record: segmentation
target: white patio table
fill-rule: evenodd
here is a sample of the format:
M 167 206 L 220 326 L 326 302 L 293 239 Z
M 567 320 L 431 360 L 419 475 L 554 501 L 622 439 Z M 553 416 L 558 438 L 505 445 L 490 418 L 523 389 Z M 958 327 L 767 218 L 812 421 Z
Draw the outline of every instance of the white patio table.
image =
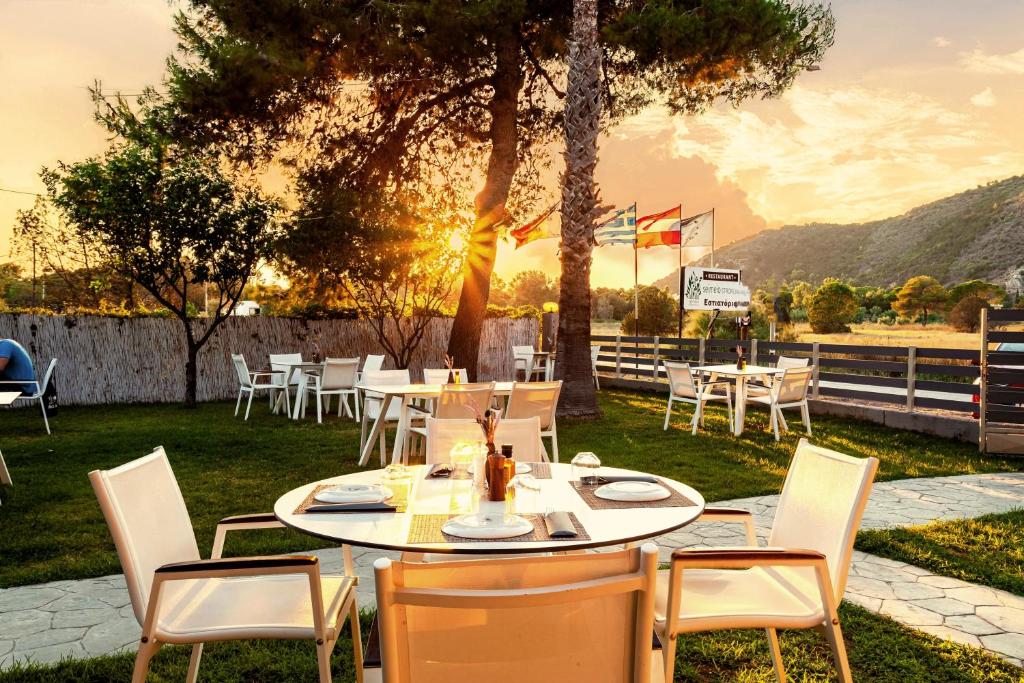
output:
M 534 366 L 539 362 L 543 364 L 545 375 L 545 381 L 552 381 L 554 377 L 554 361 L 555 351 L 534 351 L 527 360 L 526 375 L 526 381 L 532 381 Z
M 695 372 L 702 372 L 710 375 L 709 382 L 713 382 L 720 377 L 729 377 L 735 379 L 735 408 L 734 433 L 737 437 L 742 434 L 744 426 L 746 403 L 746 382 L 751 378 L 760 378 L 765 384 L 769 384 L 773 376 L 784 373 L 783 369 L 767 366 L 748 365 L 742 370 L 738 369 L 736 364 L 723 364 L 719 365 L 701 366 L 693 368 Z
M 305 362 L 299 363 L 286 364 L 282 363 L 275 364 L 287 369 L 269 371 L 278 374 L 284 374 L 285 380 L 283 389 L 279 391 L 273 411 L 278 412 L 284 401 L 283 391 L 288 391 L 289 382 L 294 373 L 299 373 L 296 398 L 290 418 L 298 420 L 302 414 L 303 403 L 306 399 L 306 390 L 309 378 L 307 372 L 323 372 L 324 362 Z
M 12 481 L 10 475 L 3 457 L 2 452 L 0 452 L 0 485 L 12 485 Z M 11 392 L 0 392 L 0 406 L 7 406 L 12 405 L 15 400 L 21 395 L 21 392 Z
M 412 466 L 407 508 L 404 512 L 362 512 L 295 514 L 296 509 L 318 485 L 345 483 L 379 483 L 383 470 L 363 471 L 303 485 L 281 496 L 275 504 L 274 513 L 283 524 L 313 536 L 349 545 L 415 553 L 452 553 L 479 554 L 538 553 L 609 546 L 648 539 L 670 532 L 690 523 L 702 514 L 706 502 L 698 491 L 677 481 L 659 477 L 664 484 L 673 488 L 694 504 L 686 507 L 645 507 L 641 504 L 629 509 L 593 510 L 570 485 L 573 476 L 571 464 L 550 463 L 552 479 L 538 479 L 539 492 L 517 487 L 514 500 L 507 502 L 489 502 L 485 497 L 479 501 L 479 512 L 504 512 L 544 514 L 549 511 L 573 512 L 589 536 L 589 540 L 518 541 L 514 538 L 498 541 L 471 541 L 452 543 L 433 543 L 411 542 L 408 537 L 413 516 L 419 514 L 458 514 L 467 512 L 470 481 L 450 481 L 446 479 L 426 479 L 427 466 Z M 601 468 L 599 475 L 636 475 L 640 473 L 614 468 Z
M 413 400 L 436 398 L 440 396 L 442 384 L 420 384 L 387 385 L 360 384 L 356 386 L 365 394 L 370 393 L 381 400 L 381 408 L 365 441 L 360 455 L 359 464 L 364 465 L 368 462 L 375 446 L 381 430 L 385 428 L 386 417 L 391 401 L 401 400 L 401 411 L 392 449 L 392 463 L 401 463 L 405 461 L 405 439 L 409 425 L 409 410 Z M 495 382 L 493 396 L 506 397 L 511 394 L 514 382 Z M 468 420 L 474 416 L 467 416 Z

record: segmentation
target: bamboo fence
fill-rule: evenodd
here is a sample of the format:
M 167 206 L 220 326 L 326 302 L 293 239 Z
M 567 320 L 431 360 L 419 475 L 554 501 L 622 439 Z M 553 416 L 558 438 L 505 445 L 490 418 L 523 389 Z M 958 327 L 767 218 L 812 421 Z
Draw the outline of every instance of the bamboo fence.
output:
M 0 313 L 0 338 L 12 338 L 25 345 L 40 373 L 52 357 L 58 359 L 55 380 L 61 405 L 174 402 L 183 401 L 186 349 L 183 326 L 177 319 L 50 316 Z M 229 355 L 242 352 L 252 370 L 267 368 L 269 353 L 301 353 L 306 360 L 318 352 L 323 357 L 363 357 L 372 353 L 383 353 L 371 326 L 362 320 L 334 320 L 314 321 L 290 318 L 252 316 L 231 318 L 224 322 L 199 353 L 197 400 L 204 401 L 231 399 L 237 397 L 238 383 Z M 483 326 L 479 365 L 480 379 L 510 379 L 513 375 L 512 345 L 537 344 L 539 322 L 534 319 L 496 319 L 487 319 Z M 441 367 L 453 319 L 439 317 L 430 322 L 409 367 L 414 381 L 421 381 L 423 367 Z M 394 367 L 390 358 L 386 359 L 385 368 Z

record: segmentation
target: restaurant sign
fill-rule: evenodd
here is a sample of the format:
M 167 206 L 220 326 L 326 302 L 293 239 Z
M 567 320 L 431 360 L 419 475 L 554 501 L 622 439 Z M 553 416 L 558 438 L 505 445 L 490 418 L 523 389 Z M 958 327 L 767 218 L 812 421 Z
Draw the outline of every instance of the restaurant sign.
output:
M 684 283 L 683 306 L 685 310 L 749 310 L 751 297 L 749 288 L 740 283 L 740 270 L 692 267 L 685 267 L 684 272 Z

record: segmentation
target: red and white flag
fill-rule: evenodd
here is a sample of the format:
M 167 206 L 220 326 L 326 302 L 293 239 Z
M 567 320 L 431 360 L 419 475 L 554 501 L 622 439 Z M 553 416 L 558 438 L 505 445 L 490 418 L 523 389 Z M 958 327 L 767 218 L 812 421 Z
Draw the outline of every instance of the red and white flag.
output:
M 638 232 L 650 230 L 655 231 L 679 230 L 679 226 L 681 221 L 681 204 L 662 212 L 642 217 L 638 219 L 636 224 Z

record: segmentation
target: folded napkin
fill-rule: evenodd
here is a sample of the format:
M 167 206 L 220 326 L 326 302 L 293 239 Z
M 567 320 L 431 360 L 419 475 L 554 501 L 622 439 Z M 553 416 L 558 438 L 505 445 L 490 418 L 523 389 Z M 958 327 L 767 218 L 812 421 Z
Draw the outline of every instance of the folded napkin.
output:
M 356 513 L 379 512 L 396 512 L 397 508 L 382 502 L 375 502 L 373 503 L 347 503 L 343 504 L 335 503 L 324 503 L 311 505 L 305 509 L 305 513 Z
M 531 474 L 518 474 L 513 477 L 511 485 L 532 490 L 539 491 L 541 487 L 535 476 Z
M 544 515 L 544 520 L 548 534 L 552 538 L 575 538 L 578 534 L 571 518 L 567 512 L 552 512 Z
M 450 478 L 452 471 L 451 465 L 444 463 L 433 464 L 427 476 L 428 479 Z

